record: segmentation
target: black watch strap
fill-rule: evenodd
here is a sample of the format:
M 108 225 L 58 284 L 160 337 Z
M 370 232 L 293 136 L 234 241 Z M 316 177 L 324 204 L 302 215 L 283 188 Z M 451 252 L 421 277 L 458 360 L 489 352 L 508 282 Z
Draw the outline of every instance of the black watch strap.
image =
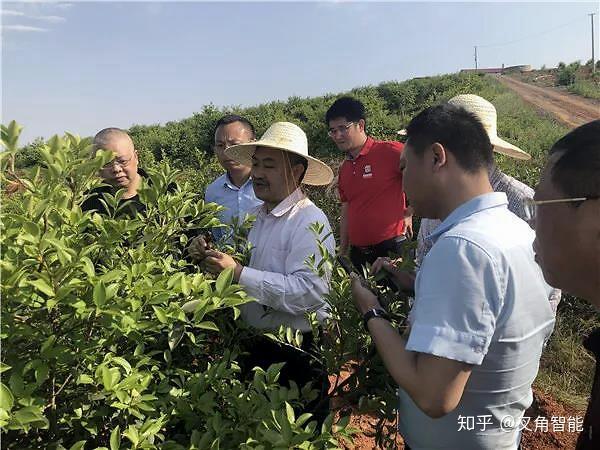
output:
M 376 317 L 382 318 L 390 322 L 390 318 L 386 311 L 382 309 L 378 308 L 373 308 L 365 313 L 363 316 L 363 323 L 366 331 L 368 332 L 368 321 L 373 318 Z

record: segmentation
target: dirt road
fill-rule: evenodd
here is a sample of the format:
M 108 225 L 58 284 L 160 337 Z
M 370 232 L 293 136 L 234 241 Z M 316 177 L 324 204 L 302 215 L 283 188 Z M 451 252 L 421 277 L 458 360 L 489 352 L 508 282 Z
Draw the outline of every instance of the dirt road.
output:
M 572 94 L 566 93 L 554 88 L 544 88 L 536 86 L 516 80 L 508 76 L 498 76 L 499 81 L 522 97 L 526 102 L 545 112 L 552 114 L 560 121 L 573 128 L 581 125 L 596 119 L 600 119 L 600 101 L 585 98 Z

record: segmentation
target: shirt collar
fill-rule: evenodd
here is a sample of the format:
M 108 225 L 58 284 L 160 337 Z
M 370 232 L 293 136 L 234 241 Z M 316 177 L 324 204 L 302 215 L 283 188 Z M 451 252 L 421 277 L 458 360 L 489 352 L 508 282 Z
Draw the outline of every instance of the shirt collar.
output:
M 368 154 L 371 150 L 374 144 L 374 139 L 369 136 L 367 136 L 367 138 L 360 151 L 356 158 L 352 158 L 352 156 L 348 153 L 346 158 L 350 160 L 357 159 L 361 156 L 364 156 Z
M 425 238 L 435 241 L 439 238 L 439 236 L 452 228 L 460 222 L 474 214 L 475 214 L 484 210 L 508 205 L 508 200 L 506 194 L 503 192 L 492 192 L 477 196 L 459 206 L 428 236 Z
M 251 177 L 248 178 L 239 188 L 234 184 L 230 178 L 228 173 L 226 172 L 223 176 L 223 186 L 237 191 L 242 189 L 249 183 L 251 183 Z
M 270 214 L 276 217 L 280 217 L 284 215 L 297 204 L 297 203 L 305 198 L 305 195 L 299 187 L 287 197 L 283 200 L 270 211 L 270 213 L 266 213 L 266 204 L 262 208 L 265 214 Z

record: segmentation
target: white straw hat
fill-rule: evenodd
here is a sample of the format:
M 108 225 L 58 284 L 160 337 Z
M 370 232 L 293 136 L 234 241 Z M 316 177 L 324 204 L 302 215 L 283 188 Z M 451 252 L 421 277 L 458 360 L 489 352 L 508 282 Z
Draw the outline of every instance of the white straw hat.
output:
M 258 141 L 230 146 L 225 151 L 226 155 L 243 165 L 252 166 L 252 157 L 257 147 L 267 147 L 281 150 L 299 155 L 307 159 L 308 166 L 302 183 L 310 185 L 325 185 L 330 184 L 333 179 L 333 171 L 328 165 L 308 154 L 308 144 L 306 135 L 302 129 L 293 123 L 285 122 L 276 122 L 269 127 Z
M 530 155 L 516 146 L 504 140 L 497 135 L 497 114 L 496 109 L 492 103 L 479 96 L 471 94 L 461 94 L 450 99 L 448 103 L 462 108 L 475 115 L 482 124 L 488 135 L 493 146 L 493 150 L 498 153 L 506 155 L 516 159 L 527 160 L 531 159 Z M 406 135 L 406 129 L 396 132 L 400 135 Z
M 471 94 L 462 94 L 451 98 L 448 103 L 461 107 L 475 115 L 480 121 L 484 127 L 496 152 L 518 159 L 527 160 L 531 159 L 530 155 L 516 146 L 498 137 L 497 132 L 497 114 L 496 109 L 492 103 L 479 96 Z

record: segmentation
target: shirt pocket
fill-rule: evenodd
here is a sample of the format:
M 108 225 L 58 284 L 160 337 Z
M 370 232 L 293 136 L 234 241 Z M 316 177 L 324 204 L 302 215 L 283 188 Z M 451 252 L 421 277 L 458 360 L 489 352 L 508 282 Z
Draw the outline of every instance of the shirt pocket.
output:
M 278 243 L 265 243 L 265 245 L 261 252 L 260 261 L 256 261 L 254 268 L 271 272 L 280 273 L 285 273 L 286 265 L 286 261 L 289 251 L 278 245 Z

